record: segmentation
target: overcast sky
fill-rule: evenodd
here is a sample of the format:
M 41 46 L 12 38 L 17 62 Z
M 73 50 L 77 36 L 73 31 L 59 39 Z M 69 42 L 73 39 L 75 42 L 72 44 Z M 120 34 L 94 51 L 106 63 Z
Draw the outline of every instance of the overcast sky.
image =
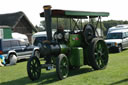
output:
M 128 0 L 0 0 L 0 14 L 9 13 L 11 13 L 19 11 L 23 11 L 29 19 L 34 25 L 39 25 L 39 24 L 42 19 L 41 17 L 40 19 L 39 12 L 40 14 L 43 10 L 43 6 L 46 5 L 51 5 L 53 9 L 63 9 L 72 10 L 89 11 L 101 11 L 110 12 L 110 16 L 107 18 L 103 18 L 106 20 L 114 19 L 115 20 L 128 20 Z

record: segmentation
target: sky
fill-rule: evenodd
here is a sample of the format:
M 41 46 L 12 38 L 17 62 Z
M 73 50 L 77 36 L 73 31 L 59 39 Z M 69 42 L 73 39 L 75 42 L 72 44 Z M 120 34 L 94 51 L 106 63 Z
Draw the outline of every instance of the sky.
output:
M 39 14 L 42 12 L 43 12 L 43 6 L 46 5 L 51 5 L 52 7 L 52 9 L 60 9 L 73 10 L 86 11 L 105 12 L 109 12 L 110 14 L 110 16 L 102 19 L 105 20 L 112 20 L 110 19 L 117 20 L 128 20 L 128 0 L 0 0 L 0 14 L 11 13 L 21 11 L 23 11 L 31 22 L 32 22 L 33 25 L 39 25 L 41 20 L 43 20 L 43 18 L 41 18 Z

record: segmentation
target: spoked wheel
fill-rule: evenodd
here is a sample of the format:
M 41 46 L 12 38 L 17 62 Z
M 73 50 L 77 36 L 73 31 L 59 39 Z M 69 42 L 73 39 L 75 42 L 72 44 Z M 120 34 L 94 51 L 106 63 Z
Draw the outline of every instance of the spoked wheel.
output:
M 60 54 L 57 59 L 56 66 L 56 71 L 58 76 L 60 80 L 65 79 L 68 75 L 69 71 L 69 67 L 68 60 L 67 56 L 63 54 Z
M 27 71 L 29 78 L 33 81 L 39 79 L 39 78 L 41 74 L 41 70 L 40 65 L 41 67 L 39 59 L 36 57 L 35 56 L 31 57 L 28 61 L 27 66 Z
M 104 41 L 104 40 L 96 38 L 95 37 L 92 41 L 90 48 L 90 54 L 89 59 L 90 63 L 93 68 L 93 69 L 97 70 L 105 68 L 108 62 L 108 51 L 107 46 Z

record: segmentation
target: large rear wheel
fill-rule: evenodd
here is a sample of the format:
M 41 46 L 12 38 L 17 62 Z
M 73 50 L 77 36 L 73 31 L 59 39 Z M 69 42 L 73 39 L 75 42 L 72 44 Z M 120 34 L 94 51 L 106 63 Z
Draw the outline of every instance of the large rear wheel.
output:
M 93 69 L 97 70 L 105 68 L 108 62 L 108 51 L 106 43 L 104 42 L 105 41 L 100 38 L 94 38 L 91 43 L 90 45 L 89 52 L 90 56 L 88 56 L 89 58 L 90 63 Z
M 28 61 L 27 66 L 27 71 L 29 78 L 33 81 L 39 79 L 39 78 L 41 74 L 41 67 L 39 59 L 36 57 L 35 56 L 31 57 Z
M 57 59 L 56 66 L 56 71 L 58 76 L 60 80 L 65 79 L 68 75 L 69 71 L 69 67 L 68 60 L 67 56 L 63 54 L 60 54 Z

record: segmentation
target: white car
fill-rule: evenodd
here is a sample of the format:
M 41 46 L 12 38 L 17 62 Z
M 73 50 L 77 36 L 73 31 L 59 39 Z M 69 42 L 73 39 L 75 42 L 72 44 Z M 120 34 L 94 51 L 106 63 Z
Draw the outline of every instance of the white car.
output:
M 115 30 L 119 30 L 128 29 L 128 24 L 122 24 L 124 25 L 119 25 L 109 28 L 108 33 Z
M 15 39 L 17 39 L 24 42 L 29 43 L 28 37 L 24 34 L 19 33 L 15 32 L 12 33 L 12 38 Z
M 108 47 L 109 51 L 114 51 L 119 52 L 123 51 L 121 50 L 124 49 L 128 48 L 128 29 L 122 29 L 120 30 L 115 30 L 108 33 L 105 41 Z

